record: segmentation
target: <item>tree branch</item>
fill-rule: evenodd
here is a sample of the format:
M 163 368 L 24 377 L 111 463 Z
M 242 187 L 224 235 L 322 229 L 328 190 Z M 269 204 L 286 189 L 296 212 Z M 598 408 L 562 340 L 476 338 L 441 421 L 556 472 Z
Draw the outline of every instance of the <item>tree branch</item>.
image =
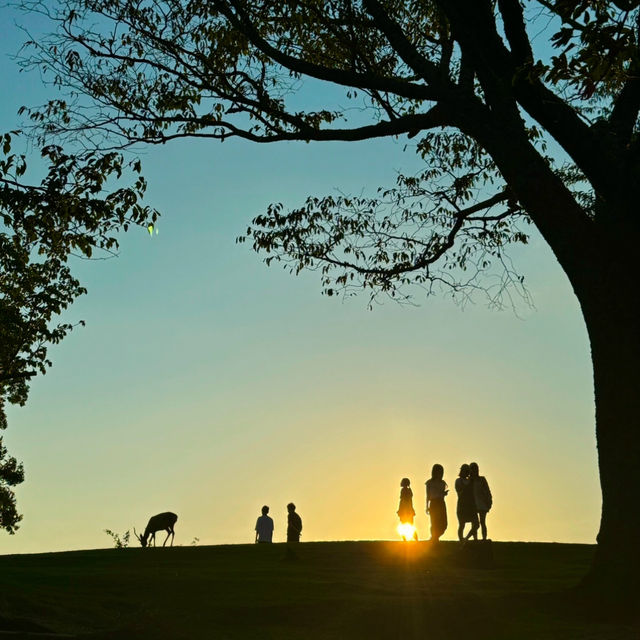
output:
M 522 65 L 533 62 L 533 54 L 526 30 L 522 7 L 519 0 L 498 0 L 498 5 L 502 16 L 505 33 L 511 47 L 511 51 L 517 62 Z
M 486 0 L 476 0 L 471 4 L 461 0 L 440 0 L 455 31 L 464 55 L 466 48 L 492 107 L 492 112 L 504 120 L 505 127 L 524 133 L 524 122 L 515 108 L 516 101 L 553 136 L 574 160 L 599 194 L 607 199 L 614 200 L 619 186 L 617 178 L 619 171 L 611 169 L 617 165 L 621 172 L 619 160 L 613 156 L 606 140 L 596 131 L 589 127 L 567 103 L 551 91 L 538 79 L 520 70 L 497 32 L 490 2 Z M 521 32 L 512 36 L 519 41 L 526 35 Z M 515 31 L 513 23 L 510 28 Z M 526 46 L 520 42 L 519 47 Z
M 636 17 L 636 24 L 635 35 L 636 39 L 635 58 L 629 66 L 629 76 L 624 86 L 615 101 L 609 121 L 612 130 L 624 144 L 629 141 L 634 130 L 640 110 L 640 11 Z
M 390 18 L 388 14 L 377 0 L 363 0 L 363 5 L 372 17 L 376 25 L 387 38 L 390 44 L 402 59 L 414 72 L 425 80 L 430 86 L 442 90 L 444 86 L 443 76 L 439 71 L 437 66 L 422 56 L 407 38 L 398 24 Z
M 622 142 L 627 143 L 630 139 L 634 130 L 640 111 L 640 77 L 638 73 L 640 69 L 638 65 L 634 65 L 634 75 L 629 78 L 615 101 L 613 109 L 609 120 L 612 131 L 619 137 Z
M 318 79 L 328 81 L 343 86 L 370 89 L 393 93 L 406 98 L 433 101 L 437 100 L 438 95 L 429 87 L 394 78 L 384 78 L 371 74 L 365 74 L 322 66 L 286 54 L 272 46 L 260 35 L 248 16 L 234 0 L 227 2 L 234 7 L 235 13 L 229 10 L 227 3 L 220 0 L 212 0 L 213 4 L 229 21 L 233 26 L 246 36 L 256 48 L 279 64 L 294 72 Z
M 169 134 L 158 133 L 156 139 L 125 134 L 130 143 L 145 142 L 152 144 L 163 144 L 171 140 L 183 138 L 206 138 L 223 140 L 230 137 L 237 137 L 260 143 L 267 143 L 283 141 L 358 141 L 374 138 L 398 135 L 431 128 L 448 126 L 450 121 L 439 107 L 435 106 L 425 113 L 404 115 L 390 121 L 384 120 L 372 125 L 347 129 L 316 129 L 309 127 L 292 132 L 284 131 L 270 135 L 260 135 L 240 128 L 230 122 L 222 120 L 215 121 L 203 120 L 204 125 L 220 128 L 220 131 L 210 133 L 188 132 Z M 161 120 L 168 123 L 197 122 L 197 118 L 168 117 Z M 144 118 L 136 118 L 144 123 Z M 156 121 L 154 117 L 148 121 Z
M 313 256 L 335 266 L 352 269 L 362 274 L 380 276 L 384 278 L 392 278 L 398 275 L 426 268 L 441 259 L 454 245 L 457 234 L 463 229 L 464 225 L 474 213 L 490 207 L 511 197 L 510 191 L 506 189 L 492 197 L 463 209 L 456 208 L 455 221 L 442 243 L 434 246 L 433 242 L 418 242 L 426 247 L 415 260 L 408 262 L 397 262 L 394 266 L 387 268 L 381 268 L 363 267 L 351 262 L 331 257 L 327 252 L 321 255 Z M 507 216 L 503 214 L 496 217 L 498 221 Z M 509 210 L 508 214 L 513 213 Z

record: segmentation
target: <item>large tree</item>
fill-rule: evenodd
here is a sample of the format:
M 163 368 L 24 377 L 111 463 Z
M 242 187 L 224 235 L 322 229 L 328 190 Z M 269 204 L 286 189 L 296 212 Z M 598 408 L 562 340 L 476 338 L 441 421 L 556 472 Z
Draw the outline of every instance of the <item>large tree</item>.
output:
M 41 66 L 70 96 L 31 113 L 46 134 L 78 135 L 95 145 L 161 144 L 178 137 L 241 138 L 261 143 L 284 141 L 354 141 L 387 136 L 407 136 L 425 161 L 423 174 L 400 178 L 397 185 L 370 199 L 335 198 L 311 199 L 293 212 L 274 205 L 249 230 L 256 248 L 288 262 L 294 270 L 320 267 L 327 293 L 355 285 L 403 296 L 403 286 L 415 282 L 428 288 L 449 287 L 461 295 L 482 286 L 481 277 L 493 261 L 508 266 L 492 301 L 510 284 L 521 285 L 507 264 L 504 251 L 509 242 L 527 242 L 523 229 L 530 222 L 545 239 L 574 288 L 587 326 L 593 360 L 598 452 L 603 502 L 596 557 L 587 583 L 617 585 L 636 596 L 640 590 L 640 512 L 629 504 L 640 466 L 640 333 L 633 291 L 639 275 L 636 258 L 640 182 L 638 116 L 640 108 L 639 1 L 623 0 L 67 0 L 53 11 L 49 3 L 27 3 L 28 9 L 45 13 L 58 25 L 49 39 L 40 41 L 29 63 Z
M 112 183 L 129 167 L 135 175 L 140 171 L 139 161 L 127 162 L 121 154 L 114 152 L 101 153 L 83 150 L 67 154 L 59 146 L 51 145 L 42 148 L 44 167 L 39 178 L 29 178 L 26 156 L 12 152 L 16 132 L 0 135 L 0 431 L 7 427 L 5 403 L 25 405 L 31 380 L 38 374 L 44 374 L 51 364 L 48 354 L 49 345 L 59 343 L 74 326 L 70 323 L 57 321 L 57 317 L 86 290 L 72 273 L 69 262 L 73 255 L 86 259 L 96 255 L 113 255 L 118 246 L 118 233 L 133 225 L 152 226 L 158 213 L 139 204 L 147 183 L 137 175 L 133 185 L 116 188 Z M 20 520 L 13 488 L 24 480 L 23 467 L 7 451 L 0 436 L 0 528 L 14 534 Z

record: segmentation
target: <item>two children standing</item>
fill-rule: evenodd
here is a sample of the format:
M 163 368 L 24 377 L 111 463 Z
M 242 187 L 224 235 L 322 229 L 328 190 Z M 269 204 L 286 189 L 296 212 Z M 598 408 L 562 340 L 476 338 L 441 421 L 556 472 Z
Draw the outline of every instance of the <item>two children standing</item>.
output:
M 479 475 L 478 463 L 462 464 L 455 486 L 458 497 L 456 513 L 459 522 L 458 535 L 460 541 L 465 541 L 472 537 L 477 541 L 477 532 L 480 527 L 483 540 L 487 540 L 486 516 L 492 505 L 492 497 L 486 477 Z M 426 483 L 426 512 L 431 518 L 431 540 L 438 541 L 447 529 L 448 523 L 445 498 L 448 493 L 448 484 L 443 480 L 444 470 L 441 464 L 433 464 L 431 477 Z M 408 477 L 401 480 L 400 506 L 397 513 L 402 524 L 413 525 L 415 513 L 412 503 L 413 494 Z M 471 525 L 471 530 L 464 536 L 464 527 L 468 521 Z M 414 539 L 417 539 L 417 532 L 414 532 Z
M 255 529 L 256 534 L 255 543 L 271 543 L 274 529 L 274 523 L 272 518 L 268 516 L 269 510 L 269 506 L 262 506 L 262 515 L 257 519 Z M 296 510 L 295 504 L 289 503 L 287 506 L 287 542 L 299 542 L 302 529 L 302 521 Z

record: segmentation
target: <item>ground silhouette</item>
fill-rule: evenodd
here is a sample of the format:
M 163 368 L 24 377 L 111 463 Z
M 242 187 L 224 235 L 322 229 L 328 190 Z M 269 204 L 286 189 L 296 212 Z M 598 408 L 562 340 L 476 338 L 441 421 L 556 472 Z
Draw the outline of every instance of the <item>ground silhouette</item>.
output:
M 7 556 L 0 556 L 0 629 L 21 624 L 87 639 L 171 638 L 176 640 L 199 637 L 333 640 L 406 638 L 453 639 L 473 631 L 474 640 L 600 639 L 637 640 L 640 629 L 634 622 L 602 618 L 602 607 L 579 608 L 570 591 L 593 558 L 594 546 L 532 543 L 493 543 L 494 568 L 480 568 L 469 563 L 458 542 L 428 542 L 370 542 L 304 543 L 296 546 L 296 562 L 285 561 L 287 544 L 106 550 Z

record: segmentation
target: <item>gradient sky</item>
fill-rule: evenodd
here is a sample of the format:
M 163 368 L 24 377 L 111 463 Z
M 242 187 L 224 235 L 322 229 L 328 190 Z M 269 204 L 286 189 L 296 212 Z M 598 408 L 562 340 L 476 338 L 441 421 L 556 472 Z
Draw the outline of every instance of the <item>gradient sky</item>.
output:
M 461 463 L 476 460 L 491 486 L 495 504 L 487 520 L 491 538 L 594 543 L 600 514 L 589 345 L 578 306 L 566 279 L 545 244 L 534 235 L 529 246 L 512 254 L 533 296 L 536 308 L 500 312 L 487 310 L 482 302 L 461 309 L 445 297 L 424 299 L 416 289 L 417 308 L 386 303 L 369 312 L 365 295 L 343 301 L 321 296 L 318 276 L 311 272 L 294 278 L 276 266 L 268 269 L 247 245 L 235 245 L 235 237 L 272 201 L 296 206 L 308 195 L 369 191 L 393 183 L 397 171 L 415 172 L 421 164 L 400 139 L 358 143 L 254 145 L 244 142 L 185 141 L 144 153 L 143 161 L 149 184 L 148 203 L 164 212 L 154 237 L 136 229 L 123 238 L 120 258 L 103 261 L 77 261 L 74 268 L 90 291 L 64 317 L 88 323 L 50 351 L 55 366 L 34 382 L 26 408 L 9 408 L 9 428 L 3 435 L 11 454 L 25 462 L 27 481 L 16 490 L 24 520 L 16 536 L 0 533 L 0 554 L 111 546 L 103 530 L 143 529 L 149 516 L 167 509 L 179 514 L 175 544 L 251 543 L 261 505 L 270 504 L 277 542 L 285 539 L 286 503 L 295 501 L 304 523 L 303 540 L 394 539 L 400 478 L 412 480 L 419 535 L 428 537 L 424 484 L 435 461 L 444 465 L 446 481 L 452 486 Z M 13 25 L 9 8 L 0 8 L 0 82 L 4 88 L 0 114 L 0 132 L 16 128 L 18 106 L 37 103 L 46 96 L 37 74 L 19 74 L 8 54 L 17 52 L 23 37 Z M 455 539 L 455 499 L 448 497 L 450 525 L 443 539 Z

